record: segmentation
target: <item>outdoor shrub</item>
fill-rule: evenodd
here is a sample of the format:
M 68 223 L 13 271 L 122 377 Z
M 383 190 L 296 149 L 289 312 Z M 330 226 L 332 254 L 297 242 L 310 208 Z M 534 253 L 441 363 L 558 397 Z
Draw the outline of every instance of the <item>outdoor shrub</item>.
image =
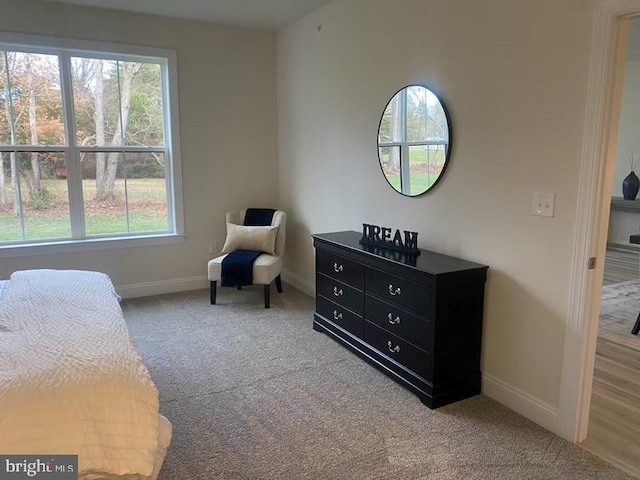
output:
M 48 191 L 43 185 L 38 192 L 30 201 L 30 207 L 35 210 L 45 210 L 51 206 L 51 196 Z

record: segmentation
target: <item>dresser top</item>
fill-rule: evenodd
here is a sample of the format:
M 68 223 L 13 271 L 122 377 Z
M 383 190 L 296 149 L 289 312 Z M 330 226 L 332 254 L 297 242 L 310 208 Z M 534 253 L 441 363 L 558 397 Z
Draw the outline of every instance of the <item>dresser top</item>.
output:
M 479 269 L 487 270 L 488 266 L 468 261 L 454 257 L 426 250 L 420 249 L 421 255 L 413 255 L 376 246 L 359 244 L 359 240 L 363 237 L 361 233 L 354 231 L 344 231 L 311 235 L 316 241 L 328 243 L 370 256 L 383 258 L 401 265 L 434 275 L 441 275 L 456 272 Z

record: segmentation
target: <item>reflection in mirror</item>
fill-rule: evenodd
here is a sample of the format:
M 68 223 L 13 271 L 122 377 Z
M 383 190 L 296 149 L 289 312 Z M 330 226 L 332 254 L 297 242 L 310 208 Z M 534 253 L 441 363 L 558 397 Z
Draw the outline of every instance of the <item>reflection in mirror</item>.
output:
M 398 192 L 408 196 L 418 196 L 429 190 L 439 181 L 445 170 L 450 153 L 451 128 L 446 108 L 443 103 L 431 90 L 419 85 L 411 85 L 402 89 L 394 95 L 385 108 L 380 123 L 378 133 L 378 156 L 383 173 L 391 186 Z

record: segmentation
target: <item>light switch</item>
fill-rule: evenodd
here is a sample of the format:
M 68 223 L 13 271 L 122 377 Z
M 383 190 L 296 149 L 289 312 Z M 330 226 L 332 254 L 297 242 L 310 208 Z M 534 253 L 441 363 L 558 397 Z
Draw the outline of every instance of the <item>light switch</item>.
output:
M 540 216 L 553 217 L 554 213 L 555 193 L 546 193 L 534 192 L 533 195 L 532 214 Z

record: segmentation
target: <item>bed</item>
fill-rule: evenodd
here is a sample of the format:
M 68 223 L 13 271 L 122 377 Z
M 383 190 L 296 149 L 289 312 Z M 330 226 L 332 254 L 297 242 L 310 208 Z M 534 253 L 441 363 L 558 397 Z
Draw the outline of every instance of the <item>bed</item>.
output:
M 16 454 L 48 454 L 57 453 L 78 454 L 80 478 L 86 480 L 156 480 L 171 439 L 171 424 L 159 411 L 158 391 L 130 338 L 114 287 L 108 276 L 97 272 L 62 270 L 30 270 L 13 273 L 9 281 L 0 281 L 0 451 L 3 455 Z
M 4 296 L 9 283 L 9 281 L 7 280 L 2 280 L 4 281 L 0 281 L 0 302 Z

